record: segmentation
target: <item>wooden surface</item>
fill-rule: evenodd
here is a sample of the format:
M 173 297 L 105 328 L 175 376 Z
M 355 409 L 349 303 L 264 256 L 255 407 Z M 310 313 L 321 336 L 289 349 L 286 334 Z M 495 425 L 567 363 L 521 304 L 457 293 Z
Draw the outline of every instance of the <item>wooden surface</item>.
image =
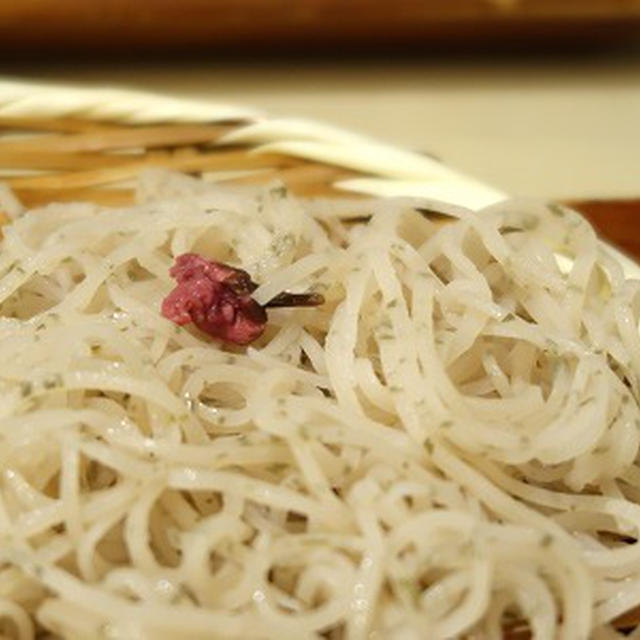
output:
M 627 254 L 640 261 L 640 198 L 636 199 L 624 200 L 578 201 L 568 203 L 583 213 L 592 223 L 600 233 L 604 237 L 623 250 Z
M 229 0 L 147 0 L 136 2 L 129 0 L 22 0 L 0 3 L 0 46 L 16 48 L 14 55 L 27 53 L 36 56 L 45 48 L 66 49 L 116 50 L 122 52 L 153 49 L 230 48 L 295 46 L 304 48 L 325 49 L 336 44 L 358 46 L 365 44 L 444 45 L 460 46 L 471 42 L 508 40 L 513 42 L 529 36 L 533 39 L 547 37 L 566 42 L 576 38 L 593 42 L 599 39 L 619 39 L 626 33 L 638 33 L 640 28 L 640 0 L 458 0 L 451 2 L 431 0 Z

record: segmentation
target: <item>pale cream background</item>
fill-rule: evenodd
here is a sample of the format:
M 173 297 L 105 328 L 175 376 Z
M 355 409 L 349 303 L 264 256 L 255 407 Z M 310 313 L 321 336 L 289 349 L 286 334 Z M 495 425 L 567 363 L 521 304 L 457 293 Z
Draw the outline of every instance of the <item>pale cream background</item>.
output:
M 214 99 L 260 107 L 279 115 L 306 116 L 354 129 L 413 149 L 433 152 L 452 165 L 515 194 L 549 197 L 640 197 L 640 51 L 614 55 L 536 60 L 455 60 L 316 62 L 223 63 L 186 61 L 179 64 L 88 64 L 74 68 L 60 64 L 15 67 L 9 71 L 13 77 L 70 82 L 87 86 L 105 84 L 155 90 L 176 95 Z

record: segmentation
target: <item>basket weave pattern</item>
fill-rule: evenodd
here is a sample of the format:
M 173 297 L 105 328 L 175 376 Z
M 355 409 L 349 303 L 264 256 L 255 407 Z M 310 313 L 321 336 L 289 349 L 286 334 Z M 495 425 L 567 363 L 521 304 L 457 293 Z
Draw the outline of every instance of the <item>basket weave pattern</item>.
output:
M 130 204 L 133 198 L 132 182 L 141 171 L 153 166 L 199 175 L 232 183 L 262 183 L 278 178 L 284 180 L 294 192 L 306 195 L 335 194 L 336 190 L 332 185 L 338 180 L 356 176 L 355 172 L 321 163 L 279 154 L 254 154 L 250 145 L 225 144 L 221 138 L 246 123 L 238 122 L 219 124 L 186 124 L 151 126 L 121 125 L 67 118 L 5 118 L 0 118 L 0 178 L 11 187 L 26 206 L 35 206 L 54 201 L 84 200 L 113 206 Z

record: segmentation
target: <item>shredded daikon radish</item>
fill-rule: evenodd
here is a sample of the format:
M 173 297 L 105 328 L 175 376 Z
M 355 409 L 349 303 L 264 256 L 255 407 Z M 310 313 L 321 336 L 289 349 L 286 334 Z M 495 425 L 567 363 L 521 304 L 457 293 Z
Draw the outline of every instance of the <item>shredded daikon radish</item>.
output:
M 54 205 L 25 212 L 14 204 L 0 251 L 0 465 L 0 630 L 4 637 L 147 639 L 212 638 L 375 639 L 501 638 L 506 629 L 528 627 L 535 639 L 615 637 L 612 620 L 640 604 L 640 470 L 638 466 L 640 369 L 639 282 L 624 279 L 587 222 L 571 210 L 512 200 L 479 212 L 408 199 L 345 201 L 296 199 L 282 185 L 232 190 L 179 175 L 153 171 L 141 179 L 136 207 L 112 210 L 87 204 Z M 267 331 L 248 348 L 225 344 L 162 318 L 159 305 L 173 285 L 168 272 L 175 256 L 189 251 L 248 271 L 257 283 L 256 300 L 263 302 L 282 290 L 323 293 L 322 307 L 270 310 Z M 447 225 L 431 222 L 426 210 L 450 215 Z M 570 270 L 558 267 L 558 255 L 571 261 Z

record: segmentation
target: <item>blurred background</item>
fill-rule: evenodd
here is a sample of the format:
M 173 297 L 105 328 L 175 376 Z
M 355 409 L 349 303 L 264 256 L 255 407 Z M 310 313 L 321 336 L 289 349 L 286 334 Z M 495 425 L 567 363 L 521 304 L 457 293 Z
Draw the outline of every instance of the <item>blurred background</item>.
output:
M 447 163 L 515 194 L 570 199 L 634 199 L 640 197 L 640 0 L 302 0 L 6 0 L 0 4 L 0 71 L 4 77 L 93 85 L 115 85 L 255 106 L 278 115 L 304 116 L 330 122 L 443 158 Z

